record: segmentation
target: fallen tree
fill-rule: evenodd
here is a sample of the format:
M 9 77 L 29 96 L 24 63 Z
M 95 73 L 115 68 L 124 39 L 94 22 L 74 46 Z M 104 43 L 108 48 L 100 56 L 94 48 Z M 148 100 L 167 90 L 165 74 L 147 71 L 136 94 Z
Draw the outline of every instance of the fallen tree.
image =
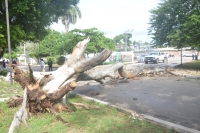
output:
M 21 108 L 15 115 L 12 123 L 9 130 L 9 133 L 12 133 L 16 127 L 20 124 L 20 120 L 26 123 L 27 114 L 33 113 L 54 112 L 59 110 L 60 106 L 58 107 L 57 105 L 66 94 L 70 91 L 76 88 L 77 84 L 76 83 L 77 81 L 86 80 L 95 80 L 101 83 L 103 78 L 107 77 L 116 78 L 114 74 L 118 71 L 121 76 L 125 78 L 130 78 L 131 76 L 124 71 L 123 67 L 123 63 L 118 63 L 114 65 L 105 71 L 105 69 L 100 68 L 93 68 L 96 66 L 103 63 L 112 53 L 109 49 L 105 49 L 99 54 L 94 57 L 85 59 L 83 56 L 87 46 L 87 43 L 91 40 L 85 39 L 77 44 L 74 48 L 72 54 L 69 59 L 65 62 L 63 66 L 59 67 L 56 71 L 52 72 L 43 72 L 41 73 L 37 72 L 33 72 L 29 64 L 29 71 L 24 71 L 20 69 L 15 65 L 11 65 L 13 68 L 13 79 L 21 85 L 24 90 L 24 94 L 23 98 L 21 97 L 14 98 L 8 102 L 9 107 L 14 107 L 23 103 Z M 62 106 L 62 108 L 67 108 L 66 106 Z
M 77 85 L 77 81 L 90 80 L 94 80 L 100 83 L 103 83 L 103 79 L 107 77 L 114 79 L 119 78 L 119 75 L 125 79 L 135 78 L 137 76 L 152 74 L 154 75 L 156 74 L 165 72 L 168 69 L 161 69 L 151 70 L 142 68 L 138 68 L 136 72 L 126 71 L 123 63 L 117 63 L 107 68 L 97 67 L 96 66 L 103 63 L 112 53 L 109 49 L 105 49 L 99 54 L 91 58 L 86 59 L 82 57 L 86 49 L 87 43 L 91 40 L 85 39 L 77 44 L 74 48 L 72 54 L 69 59 L 65 62 L 63 66 L 59 67 L 56 71 L 50 72 L 33 72 L 30 65 L 28 65 L 30 71 L 24 71 L 20 69 L 15 65 L 11 65 L 13 68 L 13 76 L 12 74 L 13 79 L 21 85 L 24 92 L 24 97 L 16 97 L 11 99 L 8 103 L 9 107 L 14 107 L 18 105 L 22 104 L 20 109 L 15 115 L 12 123 L 9 130 L 9 133 L 12 133 L 16 127 L 20 124 L 21 121 L 28 125 L 26 122 L 30 114 L 49 112 L 53 113 L 54 112 L 62 110 L 68 110 L 68 107 L 65 105 L 56 104 L 61 102 L 62 98 L 70 91 L 74 90 Z M 76 104 L 75 105 L 80 107 L 89 108 L 84 106 L 84 105 Z

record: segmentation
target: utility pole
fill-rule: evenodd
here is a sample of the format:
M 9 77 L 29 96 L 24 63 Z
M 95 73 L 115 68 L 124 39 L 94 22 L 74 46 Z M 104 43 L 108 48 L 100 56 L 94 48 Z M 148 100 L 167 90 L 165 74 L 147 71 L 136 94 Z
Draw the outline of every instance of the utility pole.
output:
M 128 31 L 123 32 L 125 33 L 125 43 L 124 41 L 125 45 L 125 52 L 127 52 L 127 48 L 128 42 L 127 44 L 128 39 L 127 35 Z
M 9 21 L 9 17 L 8 6 L 8 2 L 9 1 L 5 0 L 6 12 L 6 17 L 7 27 L 7 31 L 8 43 L 9 57 L 9 61 L 11 64 L 11 51 L 10 38 L 10 34 Z M 10 67 L 10 80 L 11 86 L 13 84 L 12 73 L 12 67 Z

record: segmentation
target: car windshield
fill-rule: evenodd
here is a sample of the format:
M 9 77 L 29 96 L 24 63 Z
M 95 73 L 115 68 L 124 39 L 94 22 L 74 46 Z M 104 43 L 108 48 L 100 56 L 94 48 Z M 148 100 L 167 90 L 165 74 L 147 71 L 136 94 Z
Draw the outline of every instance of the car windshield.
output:
M 150 55 L 159 55 L 159 53 L 150 53 Z

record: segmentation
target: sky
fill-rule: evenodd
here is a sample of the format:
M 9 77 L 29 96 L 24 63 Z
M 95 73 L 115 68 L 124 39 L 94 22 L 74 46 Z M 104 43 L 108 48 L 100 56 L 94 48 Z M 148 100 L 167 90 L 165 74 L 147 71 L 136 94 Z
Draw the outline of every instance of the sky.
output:
M 128 32 L 132 34 L 133 36 L 132 40 L 145 42 L 150 42 L 151 40 L 151 36 L 147 35 L 148 34 L 148 30 L 147 30 L 150 25 L 148 25 L 150 15 L 149 11 L 157 7 L 160 0 L 80 0 L 80 2 L 78 5 L 81 11 L 82 16 L 81 19 L 78 19 L 76 24 L 74 25 L 70 24 L 69 29 L 69 30 L 78 29 L 86 29 L 95 27 L 96 28 L 101 31 L 105 33 L 105 36 L 112 39 L 113 38 L 118 35 Z M 54 23 L 51 27 L 53 29 L 60 32 L 65 32 L 65 28 L 63 24 L 62 24 L 60 20 L 58 23 Z

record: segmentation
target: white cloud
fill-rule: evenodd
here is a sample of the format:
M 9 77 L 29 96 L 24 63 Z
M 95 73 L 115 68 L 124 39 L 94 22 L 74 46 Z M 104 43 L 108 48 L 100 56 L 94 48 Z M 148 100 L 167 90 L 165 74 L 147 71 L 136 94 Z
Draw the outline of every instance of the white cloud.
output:
M 146 41 L 151 41 L 150 36 L 146 35 L 148 34 L 148 30 L 147 29 L 149 25 L 147 24 L 149 21 L 149 17 L 150 15 L 149 10 L 150 10 L 156 7 L 159 0 L 142 0 L 144 1 L 138 0 L 80 0 L 79 7 L 81 11 L 82 14 L 82 18 L 78 20 L 76 24 L 74 25 L 70 25 L 70 30 L 74 29 L 75 28 L 80 29 L 84 29 L 96 27 L 97 28 L 101 31 L 106 33 L 106 36 L 112 38 L 116 36 L 117 35 L 124 33 L 125 31 L 133 29 L 133 39 L 137 41 L 139 40 Z M 59 24 L 54 24 L 50 27 L 58 31 L 65 32 L 65 28 L 59 20 Z

